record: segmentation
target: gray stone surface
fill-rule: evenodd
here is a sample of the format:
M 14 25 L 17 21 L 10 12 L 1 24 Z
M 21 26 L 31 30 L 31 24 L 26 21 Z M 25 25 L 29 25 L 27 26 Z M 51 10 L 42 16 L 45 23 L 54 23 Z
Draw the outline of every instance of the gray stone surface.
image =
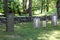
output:
M 35 29 L 36 28 L 40 27 L 40 18 L 34 18 L 33 21 Z
M 52 24 L 53 26 L 57 26 L 57 16 L 58 15 L 54 14 L 52 16 Z
M 7 19 L 6 27 L 6 31 L 14 31 L 14 14 L 12 13 L 8 15 L 6 19 Z
M 47 21 L 45 20 L 43 20 L 42 23 L 42 27 L 46 27 L 46 25 Z

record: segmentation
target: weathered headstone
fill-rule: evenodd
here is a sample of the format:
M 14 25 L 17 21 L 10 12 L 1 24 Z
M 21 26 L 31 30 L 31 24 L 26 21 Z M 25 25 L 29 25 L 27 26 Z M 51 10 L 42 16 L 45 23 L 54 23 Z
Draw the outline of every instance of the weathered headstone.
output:
M 6 27 L 6 31 L 14 31 L 14 15 L 15 14 L 11 13 L 7 16 L 6 20 L 7 19 Z
M 57 14 L 53 14 L 52 17 L 52 26 L 57 26 Z
M 40 27 L 40 18 L 37 17 L 33 19 L 34 27 L 36 28 Z
M 47 21 L 45 20 L 43 20 L 42 23 L 42 27 L 46 27 L 46 25 Z
M 46 27 L 47 20 L 45 19 L 47 19 L 46 14 L 42 19 L 42 27 Z

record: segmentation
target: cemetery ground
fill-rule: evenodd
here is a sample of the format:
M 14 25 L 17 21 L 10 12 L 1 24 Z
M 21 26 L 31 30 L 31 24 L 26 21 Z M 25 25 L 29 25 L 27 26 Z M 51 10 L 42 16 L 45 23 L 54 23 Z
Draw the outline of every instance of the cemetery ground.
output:
M 51 21 L 49 21 L 48 20 L 47 25 L 46 27 L 42 27 L 41 24 L 39 28 L 34 28 L 33 23 L 34 22 L 24 22 L 15 24 L 14 29 L 16 31 L 12 32 L 5 32 L 5 24 L 1 24 L 0 27 L 0 40 L 60 40 L 60 22 L 59 24 L 60 21 L 58 21 L 58 25 L 54 27 L 51 25 Z

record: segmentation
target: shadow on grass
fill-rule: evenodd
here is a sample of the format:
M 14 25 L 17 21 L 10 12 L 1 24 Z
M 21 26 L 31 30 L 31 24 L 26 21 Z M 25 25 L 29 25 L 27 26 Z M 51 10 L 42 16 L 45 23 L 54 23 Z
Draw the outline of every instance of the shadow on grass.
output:
M 31 22 L 21 22 L 23 23 L 19 23 L 14 26 L 15 27 L 15 31 L 13 32 L 4 32 L 0 31 L 0 40 L 50 40 L 55 39 L 53 40 L 58 39 L 60 38 L 59 36 L 58 38 L 58 34 L 60 31 L 60 26 L 59 28 L 60 25 L 56 26 L 57 27 L 52 27 L 51 24 L 49 24 L 48 22 L 47 27 L 43 27 L 37 28 L 37 29 L 33 27 L 33 23 Z M 60 35 L 60 34 L 59 33 L 59 35 Z M 57 37 L 54 37 L 55 36 Z

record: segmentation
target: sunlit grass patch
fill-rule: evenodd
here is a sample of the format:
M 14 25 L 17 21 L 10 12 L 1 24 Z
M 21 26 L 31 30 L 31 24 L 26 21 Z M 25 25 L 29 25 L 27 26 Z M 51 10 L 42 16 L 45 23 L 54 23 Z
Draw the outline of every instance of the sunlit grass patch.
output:
M 52 40 L 53 39 L 53 40 L 57 40 L 60 39 L 60 26 L 58 25 L 59 26 L 53 27 L 53 26 L 51 26 L 51 21 L 49 21 L 47 22 L 47 26 L 46 27 L 43 27 L 41 26 L 39 28 L 34 28 L 33 22 L 22 22 L 22 23 L 17 23 L 17 24 L 15 24 L 14 29 L 15 31 L 14 32 L 2 32 L 2 31 L 0 31 L 0 40 Z M 1 28 L 3 28 L 1 27 Z M 2 29 L 1 30 L 2 30 Z

